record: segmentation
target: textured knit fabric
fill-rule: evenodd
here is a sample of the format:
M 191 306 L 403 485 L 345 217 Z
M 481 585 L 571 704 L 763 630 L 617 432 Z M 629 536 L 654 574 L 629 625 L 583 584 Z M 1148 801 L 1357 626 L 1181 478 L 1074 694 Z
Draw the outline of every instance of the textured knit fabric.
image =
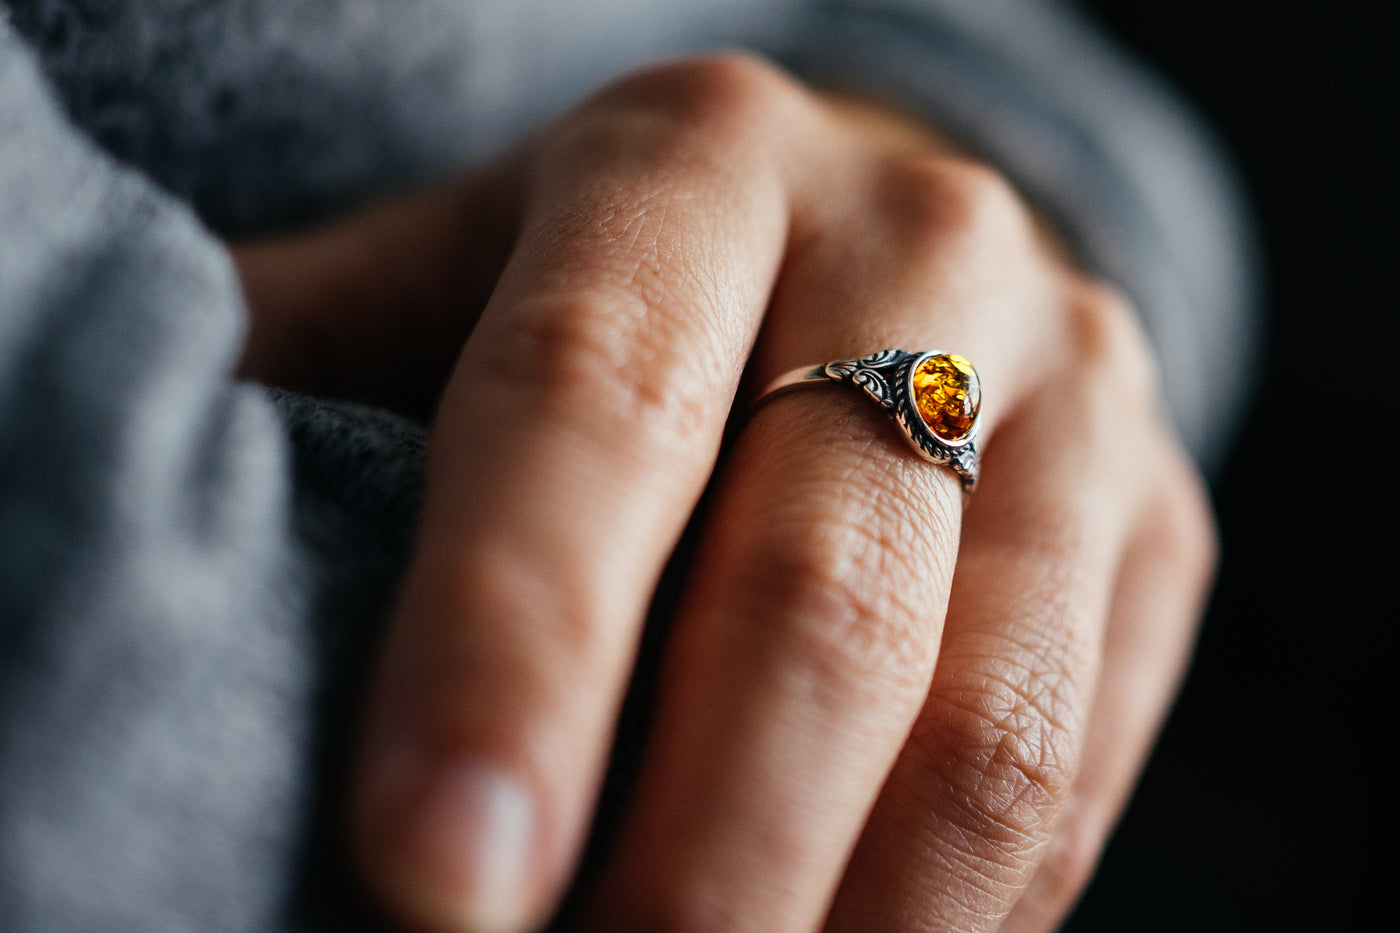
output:
M 365 673 L 413 531 L 422 464 L 422 427 L 383 412 L 270 392 L 231 379 L 245 321 L 242 298 L 221 240 L 294 226 L 340 210 L 371 194 L 486 159 L 608 77 L 664 55 L 725 46 L 753 47 L 788 64 L 809 80 L 876 95 L 948 125 L 1009 172 L 1061 225 L 1089 263 L 1134 295 L 1159 345 L 1175 415 L 1200 458 L 1211 459 L 1226 436 L 1246 374 L 1249 255 L 1232 190 L 1217 155 L 1178 105 L 1060 6 L 1011 0 L 800 2 L 796 0 L 509 0 L 0 0 L 0 930 L 141 932 L 353 929 L 370 925 L 339 858 L 339 792 Z M 1212 404 L 1189 388 L 1209 384 Z

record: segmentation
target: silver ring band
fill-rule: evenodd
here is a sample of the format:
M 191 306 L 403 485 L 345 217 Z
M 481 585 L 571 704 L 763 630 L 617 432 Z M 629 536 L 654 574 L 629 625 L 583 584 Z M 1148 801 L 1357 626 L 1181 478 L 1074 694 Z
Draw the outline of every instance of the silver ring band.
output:
M 840 360 L 793 370 L 770 382 L 753 401 L 750 411 L 776 397 L 807 386 L 837 383 L 858 388 L 889 415 L 911 447 L 925 460 L 951 468 L 960 479 L 965 494 L 976 488 L 980 467 L 977 440 L 981 387 L 975 368 L 963 357 L 941 351 L 915 352 L 887 348 L 857 359 Z

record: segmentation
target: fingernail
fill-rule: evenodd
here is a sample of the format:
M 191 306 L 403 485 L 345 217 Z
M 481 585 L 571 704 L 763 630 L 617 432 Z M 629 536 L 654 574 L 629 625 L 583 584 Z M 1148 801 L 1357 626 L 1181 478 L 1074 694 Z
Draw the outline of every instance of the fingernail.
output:
M 422 768 L 405 768 L 402 761 L 385 765 L 401 780 L 400 791 L 414 801 L 404 810 L 405 822 L 394 835 L 397 840 L 398 886 L 409 907 L 432 925 L 483 933 L 518 929 L 531 915 L 531 905 L 527 902 L 529 865 L 535 826 L 535 810 L 531 797 L 519 780 L 498 768 L 473 761 Z

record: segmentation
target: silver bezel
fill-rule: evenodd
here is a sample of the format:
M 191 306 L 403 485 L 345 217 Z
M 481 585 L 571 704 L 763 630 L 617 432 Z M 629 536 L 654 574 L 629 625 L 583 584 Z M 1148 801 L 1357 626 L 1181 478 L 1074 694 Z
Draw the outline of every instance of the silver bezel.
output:
M 948 351 L 936 350 L 917 353 L 894 349 L 885 349 L 858 359 L 832 361 L 820 368 L 820 373 L 829 379 L 856 387 L 887 411 L 910 447 L 925 460 L 950 467 L 961 479 L 965 492 L 970 492 L 976 484 L 979 468 L 976 444 L 979 427 L 976 418 L 968 435 L 951 443 L 937 436 L 924 421 L 914 400 L 913 372 L 922 361 L 933 356 L 944 355 Z

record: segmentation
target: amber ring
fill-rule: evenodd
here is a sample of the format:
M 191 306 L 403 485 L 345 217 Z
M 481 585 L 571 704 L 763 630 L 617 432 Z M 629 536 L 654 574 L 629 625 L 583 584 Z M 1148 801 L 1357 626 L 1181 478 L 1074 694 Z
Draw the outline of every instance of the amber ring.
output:
M 980 380 L 974 366 L 962 356 L 941 351 L 915 352 L 887 348 L 857 359 L 840 360 L 788 372 L 767 385 L 752 404 L 753 409 L 779 395 L 807 386 L 836 383 L 858 388 L 889 415 L 911 447 L 925 460 L 950 467 L 960 479 L 965 493 L 970 493 L 978 483 L 979 457 L 976 442 L 981 396 Z

